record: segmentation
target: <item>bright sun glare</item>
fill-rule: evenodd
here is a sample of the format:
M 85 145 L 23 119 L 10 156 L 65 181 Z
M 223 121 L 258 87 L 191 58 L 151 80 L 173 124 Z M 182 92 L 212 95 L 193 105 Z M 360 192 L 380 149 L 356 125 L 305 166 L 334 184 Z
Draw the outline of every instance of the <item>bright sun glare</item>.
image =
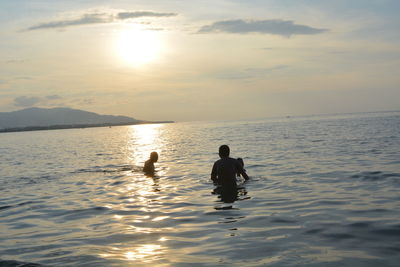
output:
M 137 67 L 141 66 L 148 63 L 152 62 L 158 58 L 161 48 L 161 40 L 158 32 L 156 31 L 145 30 L 131 25 L 120 32 L 117 41 L 117 52 L 122 60 L 124 62 L 132 66 Z

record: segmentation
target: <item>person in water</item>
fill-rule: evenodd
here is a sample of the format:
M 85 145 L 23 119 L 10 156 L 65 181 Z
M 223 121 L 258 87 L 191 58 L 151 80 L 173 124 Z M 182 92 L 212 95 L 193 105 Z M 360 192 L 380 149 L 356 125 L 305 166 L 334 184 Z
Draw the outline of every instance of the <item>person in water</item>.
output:
M 230 148 L 226 145 L 219 146 L 219 153 L 220 159 L 215 162 L 212 169 L 211 175 L 211 179 L 214 183 L 226 188 L 237 189 L 236 178 L 237 174 L 241 175 L 246 180 L 250 179 L 249 178 L 243 167 L 243 164 L 239 161 L 230 157 L 229 156 L 230 152 Z
M 150 158 L 146 161 L 143 168 L 143 172 L 147 175 L 149 175 L 153 176 L 155 172 L 155 170 L 154 163 L 158 161 L 158 153 L 156 152 L 151 152 L 150 154 Z

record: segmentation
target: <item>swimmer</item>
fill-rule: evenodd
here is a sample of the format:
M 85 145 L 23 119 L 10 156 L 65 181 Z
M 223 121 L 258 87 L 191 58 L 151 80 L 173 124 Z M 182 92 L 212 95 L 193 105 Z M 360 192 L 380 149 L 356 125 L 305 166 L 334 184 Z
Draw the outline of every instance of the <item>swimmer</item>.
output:
M 145 163 L 143 168 L 143 172 L 147 175 L 152 176 L 154 176 L 155 170 L 154 163 L 158 161 L 158 153 L 156 152 L 151 152 L 150 157 Z

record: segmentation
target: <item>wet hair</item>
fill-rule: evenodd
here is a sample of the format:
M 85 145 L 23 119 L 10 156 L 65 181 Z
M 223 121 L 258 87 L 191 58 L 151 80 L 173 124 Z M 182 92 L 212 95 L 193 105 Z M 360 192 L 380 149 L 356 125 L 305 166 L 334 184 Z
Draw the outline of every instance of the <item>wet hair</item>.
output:
M 229 146 L 225 145 L 221 145 L 219 148 L 219 156 L 222 157 L 229 157 L 230 151 L 230 150 Z
M 158 160 L 158 153 L 156 152 L 151 152 L 150 155 L 150 160 L 154 162 L 157 162 Z

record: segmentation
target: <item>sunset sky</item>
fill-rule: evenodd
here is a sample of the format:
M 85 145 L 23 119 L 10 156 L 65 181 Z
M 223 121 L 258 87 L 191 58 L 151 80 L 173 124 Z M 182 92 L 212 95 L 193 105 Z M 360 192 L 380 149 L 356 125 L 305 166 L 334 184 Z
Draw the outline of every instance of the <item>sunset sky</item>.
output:
M 70 107 L 104 114 L 125 115 L 140 119 L 185 121 L 258 118 L 293 115 L 393 110 L 400 110 L 400 0 L 388 0 L 198 0 L 194 1 L 170 0 L 0 0 L 0 113 L 30 107 Z

